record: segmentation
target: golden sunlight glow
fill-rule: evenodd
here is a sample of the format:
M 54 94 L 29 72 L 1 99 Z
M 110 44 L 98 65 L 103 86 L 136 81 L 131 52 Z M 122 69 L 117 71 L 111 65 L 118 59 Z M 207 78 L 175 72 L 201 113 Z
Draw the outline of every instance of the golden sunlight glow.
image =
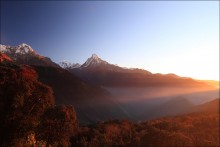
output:
M 213 46 L 209 48 L 216 48 L 211 50 L 207 49 L 209 47 L 201 47 L 200 45 L 199 49 L 193 49 L 189 51 L 191 52 L 184 52 L 184 51 L 179 53 L 173 54 L 162 59 L 157 59 L 158 62 L 150 67 L 150 70 L 153 72 L 170 73 L 174 73 L 180 76 L 186 77 L 190 77 L 195 79 L 206 80 L 215 80 L 219 81 L 219 51 L 217 46 Z

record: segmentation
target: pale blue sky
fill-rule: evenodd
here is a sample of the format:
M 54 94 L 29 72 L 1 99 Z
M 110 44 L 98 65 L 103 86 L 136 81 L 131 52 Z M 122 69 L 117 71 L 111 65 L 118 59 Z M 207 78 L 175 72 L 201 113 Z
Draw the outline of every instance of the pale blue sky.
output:
M 50 58 L 56 62 L 64 60 L 76 63 L 77 62 L 82 64 L 91 54 L 95 53 L 103 59 L 113 64 L 117 64 L 124 67 L 134 67 L 146 69 L 154 73 L 174 73 L 182 76 L 186 76 L 201 79 L 219 79 L 219 1 L 121 1 L 81 1 L 54 1 L 50 2 L 25 1 L 21 2 L 1 2 L 1 44 L 16 45 L 24 42 L 30 45 L 39 53 Z

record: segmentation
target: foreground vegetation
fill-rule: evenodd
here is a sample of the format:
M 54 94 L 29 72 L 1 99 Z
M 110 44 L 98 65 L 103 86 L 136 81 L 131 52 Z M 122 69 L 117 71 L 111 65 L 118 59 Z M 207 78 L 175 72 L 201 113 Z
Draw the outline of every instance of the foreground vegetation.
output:
M 217 113 L 210 114 L 205 112 L 201 113 L 197 113 L 180 116 L 160 119 L 149 121 L 143 123 L 137 124 L 132 123 L 128 121 L 110 121 L 102 123 L 98 123 L 92 126 L 82 127 L 77 135 L 73 137 L 71 141 L 73 146 L 86 147 L 99 147 L 103 146 L 107 147 L 116 146 L 125 147 L 130 146 L 134 147 L 141 146 L 165 146 L 169 147 L 186 146 L 219 146 L 219 117 Z
M 0 124 L 0 146 L 63 146 L 86 147 L 118 147 L 167 146 L 171 147 L 182 146 L 219 146 L 219 117 L 218 108 L 215 109 L 203 106 L 200 112 L 197 112 L 180 116 L 170 117 L 148 121 L 141 123 L 133 123 L 128 121 L 110 120 L 106 122 L 99 122 L 95 124 L 86 126 L 81 126 L 78 124 L 76 114 L 72 106 L 56 106 L 54 101 L 53 90 L 48 86 L 38 81 L 37 73 L 30 66 L 20 65 L 16 65 L 10 62 L 0 64 L 0 115 L 1 119 Z M 218 99 L 214 103 L 218 104 Z

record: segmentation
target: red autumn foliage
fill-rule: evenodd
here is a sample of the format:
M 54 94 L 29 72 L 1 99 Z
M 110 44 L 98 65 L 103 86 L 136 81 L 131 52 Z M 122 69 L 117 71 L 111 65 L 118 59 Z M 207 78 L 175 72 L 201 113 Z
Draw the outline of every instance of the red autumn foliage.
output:
M 3 53 L 0 52 L 0 62 L 2 62 L 7 61 L 12 62 L 12 59 Z
M 105 122 L 101 122 L 91 125 L 79 127 L 77 121 L 76 114 L 72 106 L 55 106 L 53 91 L 50 87 L 38 81 L 36 71 L 28 66 L 24 66 L 13 64 L 4 64 L 0 63 L 0 133 L 0 146 L 66 146 L 89 147 L 135 147 L 150 146 L 179 147 L 190 146 L 197 147 L 210 146 L 215 147 L 219 146 L 219 111 L 219 99 L 200 106 L 197 112 L 180 116 L 163 118 L 136 124 L 128 121 L 113 120 Z
M 25 65 L 21 67 L 18 72 L 19 72 L 20 76 L 21 76 L 26 79 L 28 80 L 35 81 L 33 80 L 37 80 L 38 77 L 36 71 L 32 68 L 29 66 L 25 66 Z

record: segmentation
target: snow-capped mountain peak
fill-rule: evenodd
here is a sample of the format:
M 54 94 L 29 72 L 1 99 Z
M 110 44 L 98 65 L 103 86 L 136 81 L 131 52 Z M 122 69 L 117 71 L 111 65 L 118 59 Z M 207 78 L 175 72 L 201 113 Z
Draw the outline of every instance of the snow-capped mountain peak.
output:
M 87 61 L 80 67 L 83 68 L 91 66 L 96 66 L 100 64 L 108 64 L 108 63 L 100 58 L 95 54 L 91 54 L 93 55 L 89 58 L 88 57 Z
M 27 53 L 34 52 L 34 51 L 31 46 L 28 45 L 24 43 L 21 43 L 23 44 L 19 45 L 15 53 L 26 54 Z
M 5 45 L 0 44 L 0 52 L 5 52 L 7 49 Z
M 92 53 L 92 58 L 95 59 L 101 59 L 97 56 L 99 55 L 93 54 Z
M 67 61 L 61 61 L 63 62 L 59 62 L 59 64 L 62 68 L 66 69 L 70 69 L 79 68 L 81 65 L 78 63 L 74 64 L 76 63 L 71 63 Z
M 17 46 L 12 46 L 0 45 L 0 50 L 2 53 L 6 53 L 7 55 L 7 53 L 17 55 L 33 54 L 37 54 L 36 53 L 32 48 L 32 47 L 24 43 L 21 44 Z
M 17 46 L 1 45 L 0 43 L 0 52 L 5 54 L 9 57 L 14 61 L 17 63 L 22 64 L 34 65 L 43 66 L 47 66 L 60 67 L 49 58 L 42 56 L 36 52 L 35 51 L 31 46 L 24 43 L 23 43 Z

